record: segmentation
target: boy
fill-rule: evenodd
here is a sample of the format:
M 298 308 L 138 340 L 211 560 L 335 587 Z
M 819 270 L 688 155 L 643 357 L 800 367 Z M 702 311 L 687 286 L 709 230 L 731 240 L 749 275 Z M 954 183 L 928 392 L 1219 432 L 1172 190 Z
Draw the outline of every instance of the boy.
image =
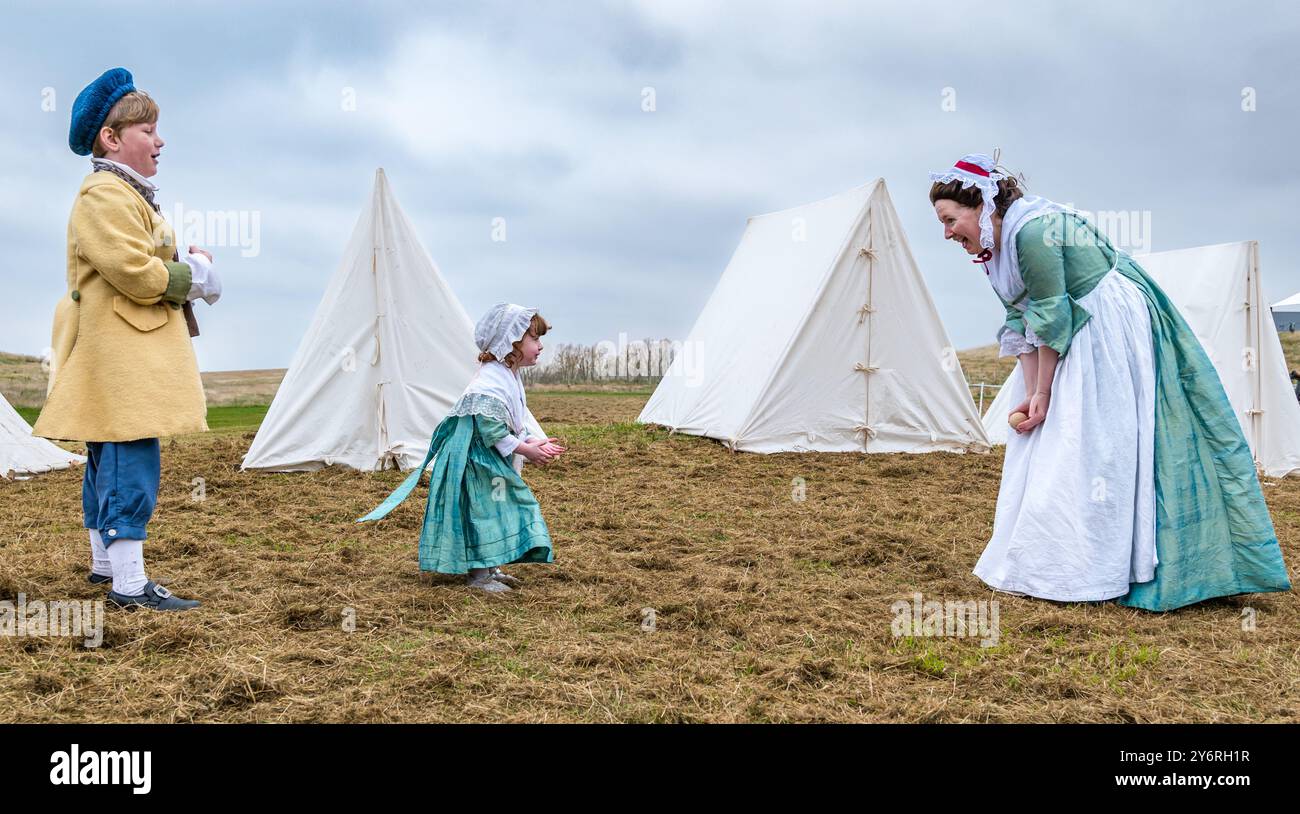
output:
M 92 552 L 91 583 L 113 582 L 107 598 L 118 606 L 184 611 L 200 603 L 177 597 L 145 576 L 142 545 L 157 499 L 160 475 L 160 436 L 207 431 L 205 399 L 190 336 L 197 333 L 189 303 L 200 296 L 212 305 L 220 295 L 220 282 L 211 269 L 211 255 L 191 245 L 185 257 L 177 258 L 173 231 L 160 214 L 151 181 L 164 143 L 157 133 L 158 106 L 147 94 L 135 90 L 131 74 L 121 67 L 106 72 L 79 93 L 72 110 L 69 146 L 78 155 L 92 154 L 93 171 L 83 181 L 72 210 L 67 235 L 67 293 L 55 309 L 48 397 L 33 432 L 49 439 L 86 441 L 87 459 L 83 484 L 84 526 L 89 530 Z

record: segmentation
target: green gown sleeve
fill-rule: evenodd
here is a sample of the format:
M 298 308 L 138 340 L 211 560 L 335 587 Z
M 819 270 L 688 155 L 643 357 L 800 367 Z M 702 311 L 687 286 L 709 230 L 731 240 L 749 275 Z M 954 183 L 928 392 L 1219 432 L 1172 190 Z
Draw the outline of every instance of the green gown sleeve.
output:
M 1024 336 L 1025 330 L 1024 313 L 1007 301 L 999 296 L 1005 308 L 1005 315 L 1004 328 L 1018 334 Z
M 506 423 L 486 415 L 476 413 L 474 417 L 475 423 L 475 430 L 484 444 L 490 449 L 498 442 L 511 433 Z
M 1037 335 L 1040 342 L 1054 348 L 1063 358 L 1067 353 L 1073 336 L 1092 316 L 1067 293 L 1066 269 L 1064 253 L 1064 215 L 1054 213 L 1034 219 L 1021 228 L 1016 238 L 1017 257 L 1028 300 L 1023 323 Z

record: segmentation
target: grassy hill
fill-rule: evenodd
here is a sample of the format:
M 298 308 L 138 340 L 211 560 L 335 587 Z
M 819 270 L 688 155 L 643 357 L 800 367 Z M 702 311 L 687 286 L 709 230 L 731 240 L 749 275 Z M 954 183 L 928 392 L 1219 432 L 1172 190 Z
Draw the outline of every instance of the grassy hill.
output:
M 38 407 L 44 403 L 46 386 L 46 374 L 41 365 L 41 359 L 34 357 L 0 352 L 0 392 L 10 404 L 19 407 Z
M 201 373 L 209 406 L 244 406 L 269 404 L 285 374 L 286 369 L 262 369 L 258 370 L 217 371 Z M 0 392 L 14 407 L 39 409 L 45 400 L 46 374 L 38 357 L 0 353 Z M 1015 360 L 998 359 L 996 346 L 990 345 L 958 352 L 958 357 L 969 382 L 1000 383 L 1009 374 Z M 653 386 L 620 387 L 618 382 L 604 383 L 583 383 L 572 385 L 536 385 L 529 390 L 574 392 L 605 391 L 615 392 L 653 390 Z
M 283 368 L 265 370 L 219 371 L 201 374 L 209 406 L 241 406 L 269 404 L 286 372 Z M 40 359 L 36 357 L 4 353 L 0 353 L 0 394 L 22 413 L 38 413 L 45 400 L 47 375 Z

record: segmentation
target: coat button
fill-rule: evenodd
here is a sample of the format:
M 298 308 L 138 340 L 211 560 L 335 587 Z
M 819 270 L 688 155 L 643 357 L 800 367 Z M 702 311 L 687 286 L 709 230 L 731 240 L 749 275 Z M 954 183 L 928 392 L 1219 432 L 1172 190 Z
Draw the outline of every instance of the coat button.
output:
M 73 301 L 79 301 L 80 297 L 80 294 L 78 290 L 73 290 L 70 295 Z

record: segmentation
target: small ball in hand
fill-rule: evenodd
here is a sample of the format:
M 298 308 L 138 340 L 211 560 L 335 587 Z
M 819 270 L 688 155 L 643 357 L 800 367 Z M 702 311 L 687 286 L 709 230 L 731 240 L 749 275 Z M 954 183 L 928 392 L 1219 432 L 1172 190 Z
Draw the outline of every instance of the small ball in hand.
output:
M 1009 417 L 1009 423 L 1012 428 L 1015 429 L 1024 421 L 1028 418 L 1027 414 L 1023 412 L 1018 411 L 1013 413 Z

